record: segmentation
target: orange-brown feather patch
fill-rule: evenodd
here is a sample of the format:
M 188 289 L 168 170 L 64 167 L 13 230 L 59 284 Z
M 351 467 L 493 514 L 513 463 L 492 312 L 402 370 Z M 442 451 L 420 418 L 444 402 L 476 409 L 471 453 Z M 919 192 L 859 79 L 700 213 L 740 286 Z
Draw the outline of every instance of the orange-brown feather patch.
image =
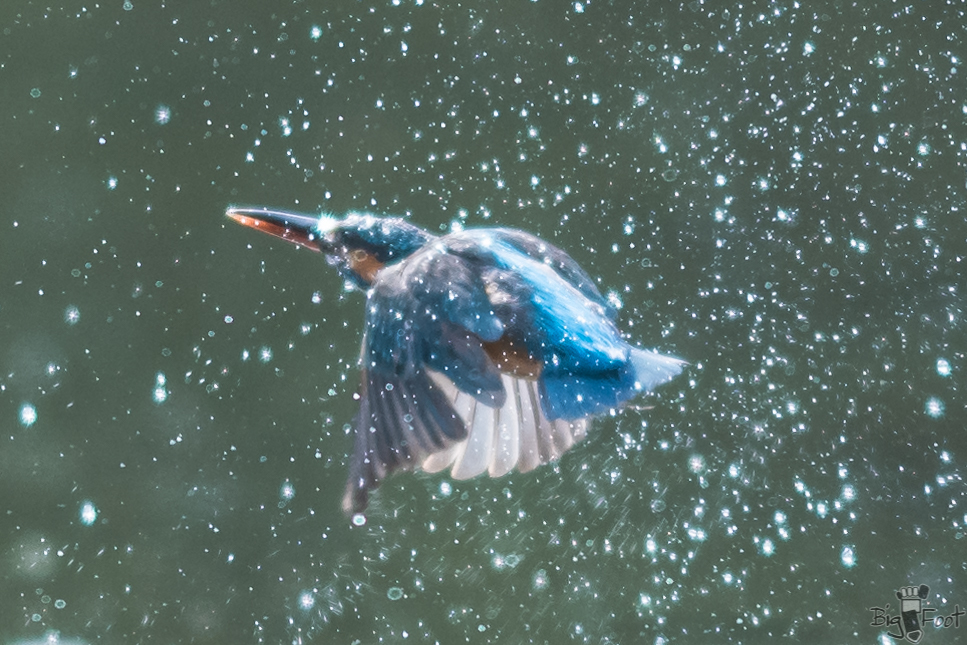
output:
M 374 282 L 377 274 L 385 265 L 377 259 L 371 254 L 361 249 L 357 249 L 350 252 L 349 257 L 349 262 L 351 270 L 360 276 L 368 283 Z
M 508 338 L 504 337 L 496 341 L 483 343 L 484 349 L 500 371 L 523 379 L 536 380 L 541 374 L 543 363 L 531 355 L 522 344 L 518 344 Z

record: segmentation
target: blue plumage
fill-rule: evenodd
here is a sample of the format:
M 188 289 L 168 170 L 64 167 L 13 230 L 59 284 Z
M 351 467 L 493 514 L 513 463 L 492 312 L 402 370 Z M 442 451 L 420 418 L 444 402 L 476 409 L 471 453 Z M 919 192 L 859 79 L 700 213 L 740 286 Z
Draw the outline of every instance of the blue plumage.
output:
M 367 505 L 369 491 L 394 470 L 420 467 L 431 472 L 451 467 L 454 478 L 470 477 L 487 471 L 495 477 L 515 468 L 524 471 L 557 458 L 584 435 L 592 417 L 621 408 L 627 401 L 677 376 L 683 368 L 683 361 L 629 346 L 615 325 L 616 313 L 580 266 L 563 251 L 525 232 L 512 229 L 473 229 L 437 237 L 401 219 L 354 215 L 343 219 L 317 218 L 262 209 L 233 209 L 227 213 L 237 221 L 325 254 L 348 281 L 368 290 L 363 349 L 361 403 L 356 419 L 356 444 L 343 506 L 348 513 L 361 512 Z

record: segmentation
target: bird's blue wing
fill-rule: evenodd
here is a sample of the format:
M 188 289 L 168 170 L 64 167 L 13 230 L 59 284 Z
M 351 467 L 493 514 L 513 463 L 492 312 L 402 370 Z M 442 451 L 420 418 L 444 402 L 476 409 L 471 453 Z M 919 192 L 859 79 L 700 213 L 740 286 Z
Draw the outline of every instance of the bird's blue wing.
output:
M 369 492 L 391 471 L 412 468 L 467 437 L 467 426 L 454 410 L 438 383 L 431 378 L 430 373 L 442 374 L 461 391 L 472 395 L 488 406 L 503 406 L 506 396 L 499 371 L 484 350 L 483 343 L 501 338 L 505 328 L 491 306 L 479 272 L 464 259 L 447 253 L 445 248 L 430 245 L 403 261 L 383 269 L 368 294 L 362 357 L 362 382 L 360 407 L 355 421 L 356 439 L 343 506 L 347 513 L 359 512 L 367 506 Z
M 497 369 L 484 350 L 483 343 L 496 341 L 503 335 L 505 327 L 490 302 L 479 268 L 465 258 L 451 254 L 441 245 L 431 245 L 403 261 L 383 269 L 368 296 L 366 322 L 366 340 L 363 361 L 366 370 L 391 373 L 407 378 L 427 368 L 443 373 L 461 389 L 487 402 L 495 397 L 502 402 L 502 387 Z
M 522 232 L 499 229 L 480 229 L 462 233 L 467 249 L 485 250 L 493 267 L 490 279 L 496 291 L 514 295 L 506 299 L 515 303 L 510 315 L 504 314 L 502 319 L 509 324 L 507 333 L 521 337 L 532 355 L 543 363 L 539 379 L 542 405 L 549 419 L 576 419 L 616 409 L 633 396 L 651 389 L 678 374 L 685 363 L 676 359 L 632 348 L 622 338 L 614 322 L 614 314 L 584 271 L 561 251 Z M 517 326 L 511 321 L 523 321 Z
M 495 291 L 512 294 L 517 316 L 526 321 L 529 328 L 517 330 L 523 335 L 531 352 L 544 362 L 544 372 L 605 372 L 627 362 L 630 348 L 623 340 L 596 288 L 578 267 L 584 279 L 575 284 L 560 274 L 553 260 L 542 261 L 520 250 L 517 244 L 506 241 L 507 230 L 489 231 L 485 229 L 472 233 L 493 257 Z

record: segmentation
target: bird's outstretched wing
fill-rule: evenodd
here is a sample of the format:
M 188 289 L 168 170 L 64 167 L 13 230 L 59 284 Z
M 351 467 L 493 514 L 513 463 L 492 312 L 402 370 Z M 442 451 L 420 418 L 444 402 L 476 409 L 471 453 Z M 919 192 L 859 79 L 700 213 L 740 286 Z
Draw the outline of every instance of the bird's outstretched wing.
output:
M 432 472 L 450 467 L 453 478 L 463 479 L 487 472 L 496 477 L 515 468 L 524 471 L 557 458 L 584 436 L 591 416 L 619 406 L 631 397 L 679 373 L 682 362 L 629 347 L 620 337 L 611 310 L 585 272 L 563 252 L 529 235 L 504 229 L 481 230 L 454 234 L 432 242 L 404 260 L 382 269 L 368 294 L 362 361 L 361 405 L 355 422 L 356 440 L 343 507 L 348 514 L 364 510 L 369 492 L 391 471 L 419 467 Z
M 397 469 L 411 469 L 430 457 L 468 438 L 467 426 L 430 372 L 441 375 L 462 391 L 471 393 L 487 405 L 502 405 L 506 399 L 499 371 L 487 355 L 483 343 L 501 338 L 505 327 L 493 310 L 476 267 L 435 242 L 403 261 L 383 269 L 368 294 L 362 357 L 361 405 L 355 421 L 356 439 L 343 507 L 348 514 L 365 509 L 369 492 L 388 474 Z

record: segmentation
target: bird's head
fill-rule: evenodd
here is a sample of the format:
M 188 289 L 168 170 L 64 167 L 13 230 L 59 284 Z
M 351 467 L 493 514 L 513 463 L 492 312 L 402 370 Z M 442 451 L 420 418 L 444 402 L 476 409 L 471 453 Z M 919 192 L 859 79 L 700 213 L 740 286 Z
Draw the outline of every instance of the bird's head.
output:
M 431 234 L 401 218 L 376 216 L 365 214 L 350 214 L 343 218 L 335 218 L 328 216 L 310 216 L 260 208 L 231 207 L 225 214 L 242 225 L 260 230 L 300 246 L 325 254 L 329 263 L 337 267 L 343 277 L 362 289 L 369 287 L 382 267 L 405 258 L 423 246 L 433 238 Z

